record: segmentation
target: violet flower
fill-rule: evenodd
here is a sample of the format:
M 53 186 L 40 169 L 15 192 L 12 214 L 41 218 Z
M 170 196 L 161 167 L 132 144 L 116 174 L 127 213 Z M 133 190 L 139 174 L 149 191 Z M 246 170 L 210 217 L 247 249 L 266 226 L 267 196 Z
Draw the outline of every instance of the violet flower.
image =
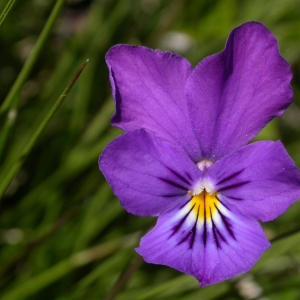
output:
M 229 37 L 224 51 L 206 58 L 193 68 L 187 60 L 176 54 L 131 45 L 118 45 L 110 49 L 106 56 L 116 108 L 116 112 L 112 119 L 112 124 L 123 129 L 125 133 L 110 143 L 103 152 L 99 160 L 100 168 L 122 205 L 128 212 L 140 216 L 159 216 L 156 226 L 141 239 L 140 247 L 135 250 L 149 263 L 166 265 L 196 277 L 203 286 L 219 282 L 249 270 L 270 245 L 258 221 L 270 221 L 284 212 L 300 195 L 300 173 L 280 142 L 267 141 L 257 142 L 246 145 L 273 118 L 282 114 L 292 101 L 291 72 L 289 65 L 280 55 L 275 37 L 262 23 L 249 22 L 233 30 Z

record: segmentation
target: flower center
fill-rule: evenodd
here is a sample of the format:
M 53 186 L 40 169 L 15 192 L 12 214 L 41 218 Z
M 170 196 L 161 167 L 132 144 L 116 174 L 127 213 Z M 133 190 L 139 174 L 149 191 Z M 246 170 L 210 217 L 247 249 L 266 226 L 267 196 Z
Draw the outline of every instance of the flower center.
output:
M 216 193 L 210 194 L 204 189 L 203 190 L 200 194 L 196 195 L 194 195 L 190 201 L 190 205 L 192 210 L 197 216 L 199 218 L 202 220 L 207 221 L 212 219 L 213 215 L 217 209 L 219 202 L 218 197 L 217 199 Z
M 197 163 L 198 168 L 202 171 L 203 171 L 208 168 L 213 164 L 213 161 L 209 159 L 205 158 L 203 159 Z

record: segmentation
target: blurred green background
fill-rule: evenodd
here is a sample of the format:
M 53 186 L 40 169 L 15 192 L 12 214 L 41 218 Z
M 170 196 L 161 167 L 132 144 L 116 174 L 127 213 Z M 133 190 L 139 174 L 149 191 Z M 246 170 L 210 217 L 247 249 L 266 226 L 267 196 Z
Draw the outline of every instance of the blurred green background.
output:
M 230 0 L 211 1 L 207 0 L 70 0 L 65 2 L 52 30 L 22 86 L 14 98 L 9 112 L 1 118 L 0 147 L 0 183 L 4 181 L 22 150 L 74 75 L 86 59 L 90 61 L 70 93 L 39 138 L 2 199 L 0 214 L 0 299 L 57 299 L 62 300 L 71 299 L 177 299 L 182 300 L 205 299 L 300 299 L 300 233 L 296 233 L 300 225 L 300 201 L 296 202 L 286 213 L 273 222 L 262 224 L 269 239 L 279 237 L 258 263 L 249 273 L 216 285 L 200 289 L 197 280 L 167 267 L 146 264 L 136 255 L 134 249 L 139 243 L 139 239 L 154 223 L 154 219 L 134 217 L 122 209 L 98 169 L 98 157 L 105 145 L 121 132 L 111 127 L 109 121 L 114 109 L 104 56 L 111 46 L 118 43 L 126 43 L 171 50 L 188 58 L 194 65 L 206 56 L 221 51 L 231 30 L 245 21 L 255 20 L 263 22 L 277 37 L 281 53 L 291 64 L 294 75 L 293 84 L 295 101 L 282 117 L 273 121 L 260 133 L 257 139 L 281 139 L 295 162 L 300 167 L 300 6 L 298 0 L 254 0 L 250 1 Z M 30 54 L 56 2 L 41 0 L 16 1 L 0 30 L 0 98 L 4 100 Z M 0 0 L 1 12 L 8 1 Z M 295 230 L 295 234 L 285 234 Z

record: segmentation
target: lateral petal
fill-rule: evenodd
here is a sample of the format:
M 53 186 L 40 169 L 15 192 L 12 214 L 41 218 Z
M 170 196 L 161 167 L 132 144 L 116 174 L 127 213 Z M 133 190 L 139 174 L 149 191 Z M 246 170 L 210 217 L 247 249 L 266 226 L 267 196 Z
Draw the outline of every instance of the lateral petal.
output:
M 199 140 L 203 156 L 210 158 L 215 161 L 245 145 L 273 118 L 282 114 L 292 101 L 293 94 L 290 82 L 292 75 L 289 65 L 280 55 L 276 39 L 273 35 L 262 23 L 251 22 L 242 25 L 231 32 L 224 51 L 206 58 L 198 64 L 187 81 L 186 90 L 189 112 L 194 130 Z
M 217 205 L 217 210 L 212 214 L 210 219 L 205 220 L 201 219 L 201 214 L 197 214 L 191 206 L 191 201 L 189 201 L 183 206 L 174 208 L 160 216 L 156 225 L 152 230 L 141 239 L 140 247 L 135 250 L 149 263 L 166 265 L 193 276 L 197 278 L 201 284 L 201 287 L 220 282 L 247 271 L 255 264 L 264 251 L 268 248 L 270 244 L 267 240 L 261 227 L 255 220 L 240 213 L 233 205 L 229 205 L 226 201 L 218 201 Z
M 264 141 L 250 144 L 231 154 L 224 157 L 211 166 L 207 171 L 207 173 L 216 190 L 220 193 L 220 197 L 235 205 L 241 212 L 258 220 L 265 221 L 269 221 L 275 218 L 281 214 L 296 200 L 300 197 L 300 171 L 289 156 L 281 142 Z
M 110 77 L 116 108 L 116 112 L 112 119 L 112 124 L 119 127 L 125 131 L 128 131 L 140 128 L 145 128 L 150 130 L 162 137 L 177 145 L 187 153 L 194 162 L 201 158 L 201 152 L 189 119 L 185 90 L 186 81 L 192 70 L 190 63 L 185 59 L 178 55 L 168 52 L 163 52 L 159 50 L 153 50 L 145 47 L 125 45 L 118 45 L 111 48 L 106 56 L 106 60 L 110 73 Z
M 119 198 L 122 206 L 128 211 L 136 215 L 145 216 L 156 216 L 190 198 L 188 191 L 192 189 L 202 177 L 202 173 L 197 167 L 189 158 L 170 143 L 148 132 L 144 129 L 138 129 L 124 134 L 112 141 L 105 149 L 99 159 L 99 166 L 104 175 L 111 186 L 115 195 Z

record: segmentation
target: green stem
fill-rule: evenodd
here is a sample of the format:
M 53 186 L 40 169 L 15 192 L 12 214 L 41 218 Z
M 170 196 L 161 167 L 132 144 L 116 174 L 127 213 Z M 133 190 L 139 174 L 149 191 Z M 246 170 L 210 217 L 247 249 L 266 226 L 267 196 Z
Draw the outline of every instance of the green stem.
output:
M 0 28 L 1 28 L 3 23 L 9 12 L 12 8 L 15 3 L 16 0 L 9 0 L 0 17 Z
M 278 241 L 286 238 L 290 236 L 299 232 L 300 232 L 300 227 L 297 227 L 297 228 L 290 230 L 281 234 L 280 234 L 269 241 L 272 243 L 272 244 Z
M 52 11 L 50 16 L 47 21 L 30 55 L 23 67 L 12 87 L 9 92 L 2 105 L 0 109 L 0 115 L 2 115 L 8 111 L 13 101 L 27 79 L 42 50 L 49 36 L 63 6 L 66 0 L 57 0 L 57 1 Z
M 17 104 L 19 100 L 20 95 L 18 95 L 18 96 L 13 102 L 7 114 L 3 125 L 1 129 L 0 136 L 0 164 L 1 162 L 3 157 L 2 157 L 5 151 L 6 147 L 8 143 L 7 142 L 9 139 L 11 131 L 15 123 L 17 116 Z
M 23 163 L 33 147 L 35 143 L 48 123 L 69 92 L 88 62 L 88 59 L 78 71 L 75 75 L 70 83 L 59 97 L 44 120 L 41 123 L 27 144 L 21 153 L 19 157 L 10 169 L 8 173 L 0 184 L 0 199 L 7 189 L 13 179 L 19 170 Z
M 135 258 L 128 267 L 125 271 L 119 278 L 114 286 L 110 292 L 106 297 L 105 300 L 113 300 L 118 294 L 126 285 L 135 271 L 140 267 L 143 262 L 143 258 L 140 256 L 136 256 Z

